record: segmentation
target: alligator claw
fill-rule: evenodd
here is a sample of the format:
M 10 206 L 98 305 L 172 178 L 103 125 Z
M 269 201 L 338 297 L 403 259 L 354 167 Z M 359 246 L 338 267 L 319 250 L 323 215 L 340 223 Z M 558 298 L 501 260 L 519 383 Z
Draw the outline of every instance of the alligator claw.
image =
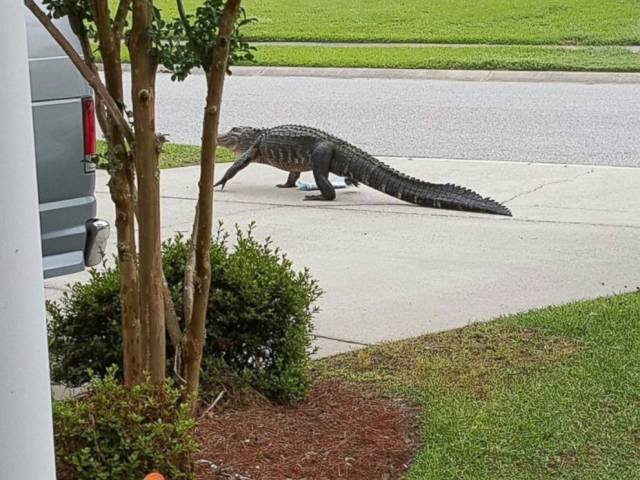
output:
M 214 184 L 214 188 L 218 186 L 220 186 L 221 187 L 219 191 L 223 191 L 224 187 L 225 187 L 226 181 L 222 180 L 221 180 Z
M 323 195 L 319 194 L 315 195 L 307 195 L 304 197 L 304 201 L 328 201 Z

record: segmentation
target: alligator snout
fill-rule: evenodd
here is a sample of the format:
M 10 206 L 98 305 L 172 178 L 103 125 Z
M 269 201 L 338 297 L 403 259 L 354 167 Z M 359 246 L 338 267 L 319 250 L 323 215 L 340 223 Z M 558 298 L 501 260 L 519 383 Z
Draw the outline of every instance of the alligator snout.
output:
M 229 149 L 234 150 L 238 142 L 238 137 L 229 133 L 218 135 L 217 140 L 218 145 Z

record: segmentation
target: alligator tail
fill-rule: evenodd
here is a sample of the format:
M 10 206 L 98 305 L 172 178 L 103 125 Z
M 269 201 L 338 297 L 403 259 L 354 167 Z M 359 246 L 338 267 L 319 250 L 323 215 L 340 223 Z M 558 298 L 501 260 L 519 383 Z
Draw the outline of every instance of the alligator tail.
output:
M 349 165 L 348 174 L 351 178 L 379 191 L 411 203 L 427 207 L 475 212 L 511 216 L 511 212 L 507 207 L 488 197 L 484 197 L 469 189 L 451 184 L 438 184 L 426 182 L 404 174 L 373 158 L 363 162 L 356 162 L 360 165 Z

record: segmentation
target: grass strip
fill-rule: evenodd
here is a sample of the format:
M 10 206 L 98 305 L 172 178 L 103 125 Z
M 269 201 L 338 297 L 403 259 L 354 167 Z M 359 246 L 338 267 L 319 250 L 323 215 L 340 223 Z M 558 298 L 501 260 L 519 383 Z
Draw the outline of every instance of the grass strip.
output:
M 181 144 L 165 143 L 160 156 L 160 169 L 181 167 L 199 164 L 200 158 L 200 148 L 195 146 Z M 218 147 L 216 151 L 216 162 L 223 163 L 233 161 L 235 157 L 232 152 L 224 148 Z M 98 168 L 106 168 L 106 158 L 107 146 L 105 141 L 100 140 L 97 144 L 97 150 L 99 157 Z
M 461 47 L 457 48 L 441 47 L 390 47 L 386 48 L 366 47 L 323 47 L 261 46 L 256 53 L 256 65 L 310 67 L 442 69 L 496 70 L 573 71 L 592 71 L 635 72 L 640 71 L 640 55 L 618 47 L 589 47 L 572 49 L 548 47 L 507 46 L 491 47 Z

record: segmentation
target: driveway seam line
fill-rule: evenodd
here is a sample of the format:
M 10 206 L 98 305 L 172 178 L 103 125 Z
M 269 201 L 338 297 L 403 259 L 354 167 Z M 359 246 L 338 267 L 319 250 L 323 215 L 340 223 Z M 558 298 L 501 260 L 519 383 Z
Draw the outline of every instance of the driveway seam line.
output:
M 369 343 L 365 343 L 352 340 L 341 339 L 339 338 L 322 335 L 314 334 L 314 336 L 317 340 L 318 338 L 333 341 L 350 344 L 362 346 L 369 346 L 373 344 Z
M 487 220 L 503 222 L 508 221 L 527 223 L 554 224 L 561 225 L 580 225 L 597 227 L 640 229 L 640 225 L 611 224 L 574 221 L 561 221 L 538 219 L 532 219 L 513 217 L 509 218 L 478 214 L 472 215 L 459 215 L 447 214 L 445 209 L 433 209 L 431 218 L 439 217 L 472 220 Z M 332 206 L 328 205 L 318 206 L 320 205 L 296 204 L 269 204 L 238 200 L 224 200 L 216 199 L 215 202 L 226 203 L 233 203 L 243 205 L 271 205 L 267 208 L 261 209 L 262 210 L 284 208 L 304 208 L 331 211 L 332 210 L 341 210 L 350 212 L 371 213 L 375 213 L 383 215 L 408 215 L 419 216 L 423 213 L 404 211 L 384 211 L 351 207 L 344 205 L 338 205 Z M 377 203 L 375 204 L 363 204 L 357 206 L 396 206 L 410 208 L 422 208 L 410 205 L 396 204 L 385 204 Z M 196 200 L 196 198 L 171 196 L 169 197 L 161 197 L 179 200 Z M 251 211 L 258 211 L 255 209 L 248 209 Z
M 570 183 L 592 173 L 594 173 L 595 169 L 590 169 L 589 171 L 581 173 L 571 178 L 554 181 L 546 182 L 539 185 L 529 190 L 524 191 L 516 194 L 509 198 L 500 202 L 505 204 L 514 200 L 538 191 L 548 186 L 561 184 Z

